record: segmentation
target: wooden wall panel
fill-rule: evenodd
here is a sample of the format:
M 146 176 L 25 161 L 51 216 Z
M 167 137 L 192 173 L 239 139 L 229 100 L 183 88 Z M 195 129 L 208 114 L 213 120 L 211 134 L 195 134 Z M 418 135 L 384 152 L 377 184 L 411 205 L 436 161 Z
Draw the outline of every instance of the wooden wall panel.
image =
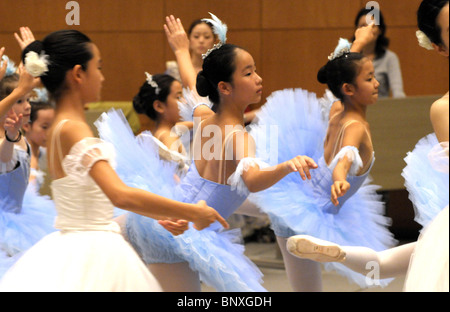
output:
M 243 1 L 231 0 L 198 0 L 194 1 L 178 0 L 167 0 L 166 5 L 165 14 L 168 15 L 172 14 L 181 18 L 184 22 L 186 29 L 192 21 L 201 18 L 209 18 L 210 16 L 208 12 L 215 14 L 220 19 L 227 24 L 228 28 L 232 30 L 241 29 L 260 29 L 260 24 L 261 16 L 260 12 L 261 2 L 260 0 L 247 0 Z
M 381 12 L 386 20 L 388 27 L 408 26 L 417 28 L 417 21 L 416 14 L 419 6 L 422 0 L 394 0 L 396 1 L 388 0 L 378 0 L 377 2 L 379 3 Z M 362 1 L 362 6 L 363 8 L 368 1 Z
M 328 30 L 295 30 L 289 31 L 286 30 L 282 31 L 265 31 L 263 34 L 263 54 L 262 58 L 263 62 L 266 92 L 287 88 L 302 88 L 322 94 L 326 87 L 316 80 L 318 70 L 328 61 L 328 57 L 336 45 L 341 32 L 337 30 L 332 31 Z
M 246 47 L 254 56 L 259 72 L 264 79 L 265 96 L 276 90 L 289 87 L 302 87 L 321 94 L 325 88 L 316 81 L 315 75 L 335 46 L 339 37 L 351 38 L 353 31 L 353 22 L 355 13 L 369 1 L 362 0 L 161 0 L 78 0 L 81 11 L 81 26 L 66 26 L 65 18 L 68 12 L 65 8 L 67 0 L 0 0 L 0 46 L 6 46 L 8 55 L 18 63 L 20 52 L 12 34 L 22 26 L 29 26 L 40 40 L 49 32 L 64 28 L 73 28 L 81 30 L 91 37 L 99 46 L 105 61 L 104 71 L 106 79 L 103 95 L 104 100 L 119 101 L 129 100 L 142 82 L 142 73 L 147 70 L 155 73 L 165 71 L 165 61 L 175 59 L 163 33 L 164 16 L 171 14 L 180 17 L 187 28 L 194 19 L 208 17 L 208 12 L 214 13 L 229 26 L 229 42 Z M 378 0 L 388 25 L 388 36 L 391 40 L 391 49 L 398 54 L 401 62 L 407 95 L 442 94 L 448 90 L 448 60 L 418 46 L 415 38 L 416 24 L 416 13 L 420 0 Z
M 54 1 L 50 0 L 2 0 L 0 3 L 0 32 L 12 32 L 17 31 L 20 26 L 28 26 L 37 32 L 41 31 L 46 32 L 62 28 L 67 28 L 65 17 L 68 12 L 65 10 L 65 6 L 68 1 L 58 0 Z
M 390 48 L 397 53 L 401 64 L 405 93 L 412 96 L 427 94 L 445 94 L 448 90 L 449 79 L 448 60 L 433 51 L 429 51 L 419 46 L 415 34 L 416 29 L 411 27 L 405 28 L 391 28 L 389 31 L 389 37 L 391 40 Z
M 303 29 L 352 27 L 355 13 L 355 8 L 359 7 L 359 0 L 268 0 L 262 0 L 263 4 L 263 29 L 287 29 L 296 28 Z
M 145 80 L 145 71 L 152 73 L 159 73 L 165 71 L 164 62 L 164 52 L 161 48 L 164 39 L 162 34 L 143 33 L 120 33 L 116 34 L 106 33 L 96 33 L 92 35 L 92 39 L 100 49 L 102 55 L 103 65 L 103 73 L 106 79 L 103 86 L 102 99 L 107 100 L 131 101 L 133 97 Z M 118 41 L 122 44 L 117 45 Z
M 150 30 L 155 31 L 160 31 L 163 20 L 163 10 L 164 0 L 129 0 L 125 1 L 121 0 L 77 0 L 80 7 L 80 25 L 75 27 L 83 31 L 91 32 L 100 31 L 146 31 Z M 64 8 L 69 1 L 63 0 L 2 0 L 0 3 L 1 20 L 0 18 L 0 31 L 15 31 L 21 26 L 27 25 L 35 31 L 39 31 L 48 32 L 64 28 L 69 28 L 66 23 L 66 15 L 71 11 Z
M 80 0 L 79 3 L 81 10 L 81 18 L 80 29 L 84 31 L 99 31 L 105 32 L 119 31 L 117 32 L 134 31 L 138 32 L 147 31 L 155 31 L 160 32 L 164 18 L 163 14 L 164 0 L 125 0 Z

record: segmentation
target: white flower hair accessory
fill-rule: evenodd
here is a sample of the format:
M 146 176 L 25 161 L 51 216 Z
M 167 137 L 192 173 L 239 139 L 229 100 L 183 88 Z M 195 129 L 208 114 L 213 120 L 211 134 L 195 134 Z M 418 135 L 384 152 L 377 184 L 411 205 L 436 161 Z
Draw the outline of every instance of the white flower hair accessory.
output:
M 431 41 L 427 35 L 423 32 L 419 30 L 417 31 L 416 32 L 416 36 L 418 40 L 420 46 L 428 50 L 432 50 L 434 49 Z
M 213 51 L 218 49 L 224 45 L 226 43 L 227 39 L 227 33 L 228 29 L 227 25 L 222 22 L 219 18 L 213 14 L 209 13 L 213 19 L 209 19 L 205 18 L 201 21 L 207 22 L 213 25 L 213 32 L 217 35 L 219 39 L 219 43 L 215 44 L 212 49 L 209 49 L 206 53 L 202 55 L 203 60 L 204 59 L 210 55 Z
M 145 73 L 146 77 L 147 83 L 154 88 L 155 88 L 155 94 L 158 96 L 161 90 L 158 85 L 153 79 L 153 78 L 154 77 L 147 72 Z
M 48 61 L 49 56 L 45 54 L 45 51 L 42 51 L 40 55 L 33 51 L 31 51 L 26 54 L 25 61 L 25 67 L 28 73 L 32 75 L 34 78 L 39 77 L 46 73 L 48 71 L 49 59 Z
M 350 53 L 351 46 L 352 46 L 350 42 L 346 39 L 340 38 L 338 45 L 335 49 L 333 53 L 328 57 L 329 61 L 331 61 L 342 56 L 343 55 L 347 53 Z

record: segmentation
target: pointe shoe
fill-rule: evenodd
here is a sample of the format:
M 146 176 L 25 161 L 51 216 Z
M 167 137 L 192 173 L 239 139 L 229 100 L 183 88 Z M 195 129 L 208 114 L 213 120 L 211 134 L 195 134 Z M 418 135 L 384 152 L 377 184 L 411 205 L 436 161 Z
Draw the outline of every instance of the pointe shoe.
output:
M 346 255 L 344 251 L 336 244 L 305 235 L 299 235 L 290 237 L 287 241 L 287 250 L 293 255 L 300 258 L 313 260 L 319 262 L 343 262 Z

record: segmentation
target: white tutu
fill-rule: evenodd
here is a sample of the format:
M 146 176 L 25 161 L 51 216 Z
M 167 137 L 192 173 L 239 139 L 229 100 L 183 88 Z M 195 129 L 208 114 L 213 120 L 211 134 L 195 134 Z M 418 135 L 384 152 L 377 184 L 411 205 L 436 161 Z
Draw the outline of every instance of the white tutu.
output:
M 55 227 L 60 231 L 49 234 L 25 252 L 22 256 L 4 276 L 0 283 L 0 291 L 73 292 L 88 291 L 108 292 L 113 291 L 162 291 L 159 284 L 130 245 L 123 238 L 119 225 L 113 221 L 114 207 L 105 194 L 90 176 L 89 171 L 97 161 L 106 161 L 114 167 L 114 148 L 98 139 L 92 138 L 85 138 L 74 145 L 62 161 L 65 177 L 52 181 L 52 192 L 57 212 Z M 63 121 L 55 128 L 56 135 L 64 125 Z
M 408 272 L 404 290 L 408 292 L 449 292 L 449 205 L 428 225 L 421 234 L 418 241 L 411 259 L 411 263 Z
M 0 291 L 23 292 L 33 291 L 46 292 L 88 292 L 95 291 L 99 292 L 128 291 L 132 292 L 143 291 L 156 291 L 160 289 L 159 285 L 134 251 L 120 234 L 112 232 L 97 231 L 67 232 L 56 232 L 48 235 L 26 253 L 5 275 L 0 284 Z
M 449 292 L 449 219 L 448 190 L 442 190 L 443 192 L 447 191 L 447 205 L 427 227 L 425 227 L 419 238 L 413 254 L 411 258 L 411 262 L 405 284 L 405 291 L 414 292 Z M 447 175 L 448 181 L 449 167 L 449 141 L 436 144 L 431 150 L 428 155 L 429 161 L 433 169 Z

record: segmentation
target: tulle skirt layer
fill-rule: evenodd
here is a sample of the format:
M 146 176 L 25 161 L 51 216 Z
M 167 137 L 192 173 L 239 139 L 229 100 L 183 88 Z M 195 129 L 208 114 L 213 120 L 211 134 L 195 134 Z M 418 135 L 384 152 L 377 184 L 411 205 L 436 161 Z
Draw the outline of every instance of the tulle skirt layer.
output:
M 78 232 L 55 232 L 48 235 L 30 249 L 17 262 L 5 275 L 0 284 L 0 291 L 63 292 L 138 292 L 161 291 L 159 284 L 151 274 L 136 253 L 119 233 L 104 231 L 82 231 Z
M 311 171 L 312 180 L 303 181 L 298 173 L 292 173 L 270 188 L 261 192 L 249 195 L 249 200 L 253 202 L 269 215 L 275 234 L 280 237 L 287 237 L 300 234 L 305 234 L 346 246 L 364 246 L 380 251 L 396 245 L 396 241 L 388 230 L 391 220 L 385 216 L 385 205 L 376 191 L 379 187 L 371 184 L 370 176 L 366 178 L 359 188 L 338 207 L 333 206 L 331 199 L 332 172 L 323 158 L 323 144 L 327 129 L 328 121 L 328 110 L 332 103 L 323 99 L 317 99 L 315 95 L 300 89 L 278 91 L 271 95 L 258 116 L 258 125 L 253 127 L 250 133 L 257 138 L 263 135 L 269 125 L 277 125 L 279 134 L 278 139 L 278 156 L 275 163 L 287 161 L 299 155 L 305 155 L 314 159 L 319 167 Z M 336 271 L 362 287 L 367 287 L 365 276 L 354 272 L 339 263 L 327 263 L 324 268 Z M 257 147 L 257 153 L 265 153 Z M 389 281 L 382 281 L 383 286 Z
M 420 236 L 413 254 L 407 277 L 405 284 L 405 291 L 412 292 L 449 292 L 449 207 L 447 206 L 424 230 Z
M 39 194 L 34 184 L 29 184 L 24 196 L 22 207 L 15 209 L 19 212 L 10 212 L 15 210 L 6 207 L 7 203 L 0 203 L 0 233 L 0 278 L 20 257 L 23 253 L 35 244 L 46 235 L 55 231 L 54 224 L 56 213 L 53 201 L 47 196 L 43 196 Z
M 412 152 L 409 152 L 405 160 L 407 165 L 402 172 L 409 195 L 411 201 L 415 210 L 415 221 L 425 227 L 441 212 L 443 208 L 447 206 L 449 202 L 449 177 L 448 173 L 436 171 L 433 167 L 428 156 L 432 149 L 439 144 L 435 134 L 430 134 L 419 141 Z

